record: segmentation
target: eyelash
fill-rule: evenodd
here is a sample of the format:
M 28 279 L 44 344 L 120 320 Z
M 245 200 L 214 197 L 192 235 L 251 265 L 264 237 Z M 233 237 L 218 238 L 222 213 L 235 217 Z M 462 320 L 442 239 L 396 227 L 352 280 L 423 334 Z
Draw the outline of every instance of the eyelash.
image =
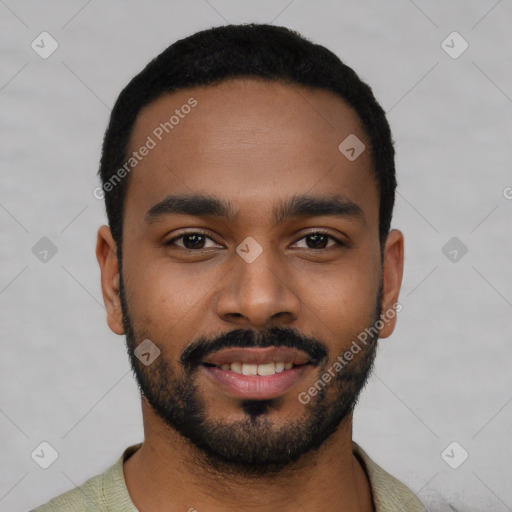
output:
M 337 246 L 342 247 L 347 247 L 350 245 L 342 241 L 330 234 L 324 231 L 319 230 L 308 233 L 304 235 L 293 243 L 296 243 L 301 240 L 310 236 L 319 234 L 331 239 L 335 242 Z M 175 241 L 181 239 L 186 236 L 195 234 L 203 236 L 207 238 L 216 243 L 209 235 L 208 233 L 200 230 L 185 232 L 164 243 L 165 247 L 173 246 Z M 317 252 L 324 251 L 335 246 L 331 246 L 326 248 L 316 249 L 306 248 L 306 250 Z M 186 251 L 193 252 L 199 252 L 206 249 L 188 249 L 184 247 L 177 246 Z

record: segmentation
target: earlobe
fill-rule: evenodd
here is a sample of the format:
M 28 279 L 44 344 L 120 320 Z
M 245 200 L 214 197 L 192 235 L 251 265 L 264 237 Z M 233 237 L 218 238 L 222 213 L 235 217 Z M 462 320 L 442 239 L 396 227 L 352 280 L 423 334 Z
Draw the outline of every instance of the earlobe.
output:
M 101 273 L 101 281 L 102 293 L 107 315 L 107 322 L 110 329 L 115 333 L 120 335 L 124 333 L 122 317 L 122 311 L 119 293 L 119 272 L 116 248 L 116 244 L 112 236 L 110 228 L 104 225 L 99 228 L 97 236 L 96 254 Z
M 385 338 L 391 335 L 396 325 L 396 314 L 401 308 L 397 307 L 398 299 L 402 281 L 403 274 L 404 252 L 404 237 L 400 230 L 393 229 L 389 233 L 384 250 L 382 293 L 382 303 L 381 317 L 383 326 L 379 333 L 379 338 Z

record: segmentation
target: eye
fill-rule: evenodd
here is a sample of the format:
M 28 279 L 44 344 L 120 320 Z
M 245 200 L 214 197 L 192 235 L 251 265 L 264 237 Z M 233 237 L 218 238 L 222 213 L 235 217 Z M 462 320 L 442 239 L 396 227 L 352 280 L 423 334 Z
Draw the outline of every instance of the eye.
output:
M 309 233 L 294 243 L 296 244 L 302 240 L 306 240 L 307 247 L 302 247 L 310 250 L 318 250 L 325 249 L 329 248 L 333 246 L 344 246 L 348 245 L 326 232 L 317 231 Z M 329 246 L 327 244 L 329 239 L 333 240 L 335 243 Z
M 165 242 L 163 246 L 168 247 L 176 246 L 189 251 L 208 249 L 209 248 L 220 247 L 206 232 L 198 231 L 182 233 Z M 318 231 L 309 233 L 298 240 L 294 245 L 298 244 L 302 240 L 306 241 L 306 247 L 298 247 L 310 250 L 317 251 L 324 249 L 328 249 L 334 246 L 346 247 L 347 244 L 326 232 Z M 213 242 L 214 245 L 206 246 L 208 241 Z M 328 246 L 329 240 L 335 242 Z M 181 244 L 176 242 L 181 240 Z
M 199 231 L 192 232 L 183 233 L 164 243 L 166 247 L 175 245 L 184 249 L 189 250 L 199 250 L 207 248 L 212 248 L 205 246 L 207 239 L 215 243 L 213 239 L 207 235 L 207 233 Z M 182 239 L 182 245 L 176 244 L 175 242 Z

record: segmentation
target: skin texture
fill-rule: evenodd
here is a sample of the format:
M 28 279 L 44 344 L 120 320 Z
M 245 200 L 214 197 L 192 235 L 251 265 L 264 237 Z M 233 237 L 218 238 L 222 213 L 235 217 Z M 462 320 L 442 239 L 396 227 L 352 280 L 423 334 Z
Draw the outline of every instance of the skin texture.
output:
M 322 366 L 311 368 L 300 382 L 263 413 L 274 433 L 289 424 L 304 421 L 310 409 L 296 399 L 299 393 L 313 385 L 323 373 L 375 319 L 376 304 L 381 296 L 381 312 L 389 311 L 398 299 L 403 267 L 403 235 L 392 229 L 385 244 L 382 266 L 378 229 L 378 190 L 371 168 L 369 144 L 356 114 L 338 97 L 326 91 L 247 79 L 235 79 L 213 86 L 178 91 L 161 97 L 140 112 L 132 135 L 130 152 L 142 146 L 154 129 L 193 96 L 198 103 L 130 173 L 124 213 L 122 283 L 135 341 L 150 339 L 161 349 L 160 362 L 165 362 L 172 376 L 185 377 L 179 360 L 186 348 L 199 339 L 211 339 L 237 329 L 290 328 L 325 347 L 328 356 Z M 305 510 L 331 511 L 373 511 L 371 491 L 366 474 L 352 452 L 352 411 L 348 411 L 317 450 L 310 450 L 294 462 L 271 475 L 229 472 L 229 466 L 214 468 L 199 448 L 168 425 L 143 396 L 142 403 L 145 437 L 144 446 L 124 463 L 124 474 L 132 500 L 141 512 L 185 510 L 232 511 L 295 511 L 300 504 Z M 102 290 L 110 329 L 118 335 L 126 334 L 128 310 L 123 316 L 116 246 L 107 225 L 99 228 L 96 252 L 101 269 Z M 338 194 L 360 206 L 364 218 L 323 216 L 292 218 L 275 225 L 271 214 L 274 206 L 293 195 L 306 194 L 327 197 Z M 168 216 L 147 224 L 145 213 L 168 195 L 178 193 L 210 195 L 230 201 L 237 216 L 230 220 L 212 217 Z M 190 375 L 209 422 L 233 425 L 248 418 L 248 410 L 199 371 Z M 207 231 L 204 249 L 186 252 L 183 238 L 170 247 L 163 244 L 184 232 Z M 349 134 L 355 134 L 368 148 L 354 161 L 349 161 L 337 148 Z M 235 250 L 250 235 L 264 250 L 256 260 L 248 264 Z M 316 247 L 303 238 L 321 230 L 349 245 L 337 246 L 331 238 Z M 396 326 L 394 317 L 380 329 L 379 338 L 387 338 Z M 350 367 L 361 375 L 369 370 L 356 355 Z M 323 403 L 333 405 L 337 392 L 332 384 Z M 150 379 L 151 366 L 141 369 Z

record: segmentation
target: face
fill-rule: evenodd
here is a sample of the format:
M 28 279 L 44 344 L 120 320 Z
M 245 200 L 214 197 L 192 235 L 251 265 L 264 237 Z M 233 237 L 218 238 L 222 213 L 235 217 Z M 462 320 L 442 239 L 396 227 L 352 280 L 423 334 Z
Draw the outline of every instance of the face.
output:
M 369 149 L 351 162 L 337 147 L 352 133 L 369 148 L 369 143 L 357 116 L 340 98 L 326 91 L 239 78 L 207 88 L 194 88 L 163 96 L 141 111 L 134 128 L 129 153 L 144 146 L 153 146 L 131 171 L 125 203 L 121 270 L 118 266 L 116 247 L 106 225 L 99 230 L 97 252 L 102 272 L 102 284 L 111 330 L 126 335 L 131 363 L 144 399 L 150 405 L 156 420 L 190 440 L 209 464 L 250 475 L 278 471 L 319 446 L 351 418 L 352 409 L 372 367 L 378 337 L 373 335 L 340 371 L 335 364 L 367 328 L 373 327 L 381 312 L 392 308 L 397 299 L 402 275 L 403 240 L 399 231 L 390 232 L 382 257 L 379 239 L 379 199 Z M 160 350 L 159 356 L 147 366 L 133 351 L 145 339 Z M 386 338 L 395 327 L 393 319 L 383 325 L 378 336 Z

